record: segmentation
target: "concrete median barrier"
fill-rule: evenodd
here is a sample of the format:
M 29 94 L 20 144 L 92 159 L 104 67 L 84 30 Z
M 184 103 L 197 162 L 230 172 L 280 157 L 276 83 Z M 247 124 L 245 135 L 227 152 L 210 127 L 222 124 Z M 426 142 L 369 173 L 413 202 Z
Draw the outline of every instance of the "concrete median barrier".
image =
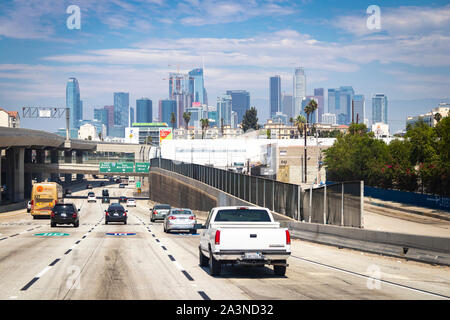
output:
M 281 225 L 290 229 L 293 237 L 318 243 L 353 249 L 368 252 L 407 259 L 422 262 L 444 265 L 450 265 L 450 238 L 425 236 L 360 229 L 359 228 L 345 227 L 298 222 L 282 221 Z

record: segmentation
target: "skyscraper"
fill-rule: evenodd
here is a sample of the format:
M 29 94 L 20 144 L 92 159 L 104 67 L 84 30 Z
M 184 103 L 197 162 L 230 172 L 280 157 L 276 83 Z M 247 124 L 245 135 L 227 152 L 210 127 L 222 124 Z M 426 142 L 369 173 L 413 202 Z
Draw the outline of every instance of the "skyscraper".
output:
M 171 123 L 171 117 L 172 113 L 177 114 L 177 104 L 175 100 L 165 99 L 159 101 L 159 118 L 161 122 L 165 122 L 166 123 L 170 126 L 174 125 L 173 126 L 175 129 L 177 126 L 177 122 L 174 124 Z M 177 120 L 176 118 L 175 116 L 175 120 Z
M 218 126 L 221 127 L 222 122 L 221 122 L 223 118 L 223 124 L 226 125 L 231 125 L 231 121 L 232 101 L 232 97 L 229 95 L 223 95 L 218 97 L 217 98 L 217 107 L 218 119 L 219 121 Z
M 191 79 L 192 79 L 193 87 L 190 87 L 190 90 L 189 90 L 193 97 L 193 101 L 191 102 L 199 102 L 202 104 L 206 104 L 205 99 L 204 79 L 203 74 L 203 69 L 201 68 L 198 68 L 191 70 L 188 74 Z
M 328 112 L 336 115 L 337 123 L 340 124 L 349 124 L 351 121 L 352 103 L 355 92 L 351 86 L 343 86 L 338 89 L 328 89 Z
M 364 123 L 365 115 L 365 99 L 364 95 L 363 95 L 357 94 L 359 95 L 354 95 L 353 100 L 353 107 L 352 118 L 351 120 L 355 123 Z
M 94 120 L 98 120 L 101 124 L 104 124 L 107 128 L 108 126 L 108 110 L 107 110 L 103 108 L 95 108 L 94 111 Z
M 325 112 L 324 107 L 324 88 L 315 88 L 314 91 L 314 95 L 317 99 L 318 107 L 317 112 L 318 122 L 320 122 L 322 118 L 322 116 Z
M 281 79 L 279 75 L 275 75 L 277 76 L 270 77 L 270 116 L 273 117 L 277 112 L 281 112 Z
M 153 118 L 152 105 L 152 100 L 151 100 L 147 98 L 143 98 L 136 100 L 136 122 L 139 123 L 151 123 Z
M 248 91 L 244 90 L 227 90 L 225 94 L 231 96 L 232 100 L 232 111 L 235 111 L 237 115 L 237 123 L 241 123 L 244 115 L 246 111 L 250 109 L 250 94 Z
M 294 117 L 298 116 L 301 112 L 301 105 L 303 100 L 306 96 L 306 77 L 304 69 L 300 67 L 299 67 L 295 69 L 293 79 L 293 90 L 294 108 L 293 113 L 294 111 Z
M 82 120 L 82 106 L 80 98 L 80 92 L 78 80 L 75 78 L 69 78 L 66 87 L 66 108 L 70 108 L 70 117 L 71 125 L 73 129 L 78 129 L 80 126 L 80 120 Z
M 135 114 L 134 110 L 135 112 L 134 108 L 130 107 L 129 109 L 130 111 L 130 115 L 129 126 L 132 126 L 132 123 L 135 122 Z
M 282 113 L 287 116 L 288 120 L 292 117 L 293 118 L 294 117 L 294 113 L 293 108 L 294 108 L 293 99 L 293 95 L 284 93 L 282 95 Z
M 115 92 L 114 95 L 114 121 L 115 125 L 121 126 L 125 127 L 129 125 L 129 93 L 121 92 Z
M 380 93 L 373 95 L 372 102 L 372 124 L 379 122 L 383 123 L 388 124 L 387 114 L 388 110 L 388 103 L 387 96 L 384 94 Z
M 107 110 L 107 134 L 110 135 L 110 129 L 113 128 L 114 124 L 114 106 L 104 106 L 104 109 Z

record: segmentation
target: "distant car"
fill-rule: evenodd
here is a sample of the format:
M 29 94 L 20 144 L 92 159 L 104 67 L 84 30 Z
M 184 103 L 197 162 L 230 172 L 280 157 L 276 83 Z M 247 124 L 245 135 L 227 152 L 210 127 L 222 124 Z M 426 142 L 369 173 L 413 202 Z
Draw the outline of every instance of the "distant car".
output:
M 87 184 L 86 187 L 86 189 L 93 189 L 93 188 L 92 184 Z
M 116 179 L 115 182 L 117 183 L 121 183 L 121 179 Z
M 126 204 L 127 207 L 132 207 L 130 206 L 136 207 L 136 203 L 135 199 L 131 198 L 128 198 Z
M 27 213 L 30 213 L 31 209 L 31 201 L 32 200 L 28 201 L 27 206 Z
M 71 203 L 66 204 L 60 203 L 56 203 L 52 209 L 50 218 L 51 220 L 51 227 L 56 227 L 57 224 L 72 224 L 76 227 L 79 227 L 79 212 L 80 210 L 76 208 L 75 204 Z
M 109 196 L 109 190 L 107 189 L 103 189 L 102 192 L 102 196 L 110 197 Z
M 119 184 L 119 188 L 125 188 L 125 184 L 124 183 L 120 183 L 122 184 Z
M 103 182 L 100 182 L 100 186 L 105 186 L 105 182 L 101 181 Z
M 96 202 L 96 197 L 94 192 L 89 192 L 88 195 L 87 202 Z
M 169 212 L 171 208 L 171 206 L 167 204 L 156 204 L 151 210 L 150 220 L 151 222 L 155 222 L 157 220 L 164 220 L 167 214 L 169 214 Z
M 196 233 L 196 229 L 195 226 L 196 222 L 196 218 L 193 212 L 189 209 L 182 208 L 182 209 L 177 208 L 175 209 L 171 209 L 169 213 L 165 218 L 163 228 L 165 233 L 175 230 L 188 230 L 192 233 Z
M 110 199 L 109 196 L 103 196 L 102 199 L 102 203 L 110 203 Z
M 65 191 L 65 195 L 71 195 L 72 193 L 71 189 L 66 189 Z
M 127 225 L 127 210 L 125 210 L 123 206 L 117 203 L 114 203 L 109 206 L 107 210 L 105 210 L 105 224 L 107 224 L 110 222 L 122 222 Z
M 119 203 L 126 203 L 127 201 L 127 197 L 123 196 L 120 196 L 118 200 Z

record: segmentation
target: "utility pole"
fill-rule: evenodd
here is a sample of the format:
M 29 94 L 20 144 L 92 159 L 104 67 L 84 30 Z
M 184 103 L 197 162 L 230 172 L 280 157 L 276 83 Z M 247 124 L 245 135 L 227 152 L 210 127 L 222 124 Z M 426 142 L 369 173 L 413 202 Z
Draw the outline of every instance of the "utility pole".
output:
M 308 119 L 305 124 L 305 128 L 304 147 L 304 170 L 305 168 L 304 175 L 304 182 L 307 183 L 307 131 Z

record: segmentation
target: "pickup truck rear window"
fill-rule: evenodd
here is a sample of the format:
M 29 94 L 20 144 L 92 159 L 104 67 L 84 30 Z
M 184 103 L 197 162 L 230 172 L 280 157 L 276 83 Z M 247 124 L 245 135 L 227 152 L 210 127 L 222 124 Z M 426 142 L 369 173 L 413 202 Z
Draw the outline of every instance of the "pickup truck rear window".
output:
M 266 210 L 254 209 L 225 209 L 217 212 L 214 222 L 271 222 L 270 217 Z

